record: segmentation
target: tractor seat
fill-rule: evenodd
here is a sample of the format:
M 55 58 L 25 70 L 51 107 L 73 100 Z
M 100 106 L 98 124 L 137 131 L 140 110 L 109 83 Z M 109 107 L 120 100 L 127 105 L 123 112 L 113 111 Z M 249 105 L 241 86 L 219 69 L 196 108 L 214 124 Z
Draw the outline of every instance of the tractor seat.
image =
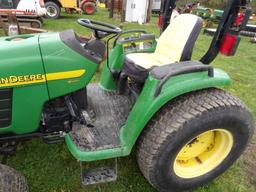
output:
M 182 61 L 186 61 L 191 60 L 192 52 L 196 41 L 200 33 L 201 29 L 203 25 L 203 20 L 199 17 L 195 15 L 189 14 L 182 14 L 177 17 L 171 21 L 167 29 L 163 32 L 158 41 L 156 49 L 154 53 L 138 53 L 128 54 L 125 60 L 124 71 L 127 75 L 140 82 L 143 82 L 147 78 L 148 72 L 152 67 L 157 66 L 161 66 Z

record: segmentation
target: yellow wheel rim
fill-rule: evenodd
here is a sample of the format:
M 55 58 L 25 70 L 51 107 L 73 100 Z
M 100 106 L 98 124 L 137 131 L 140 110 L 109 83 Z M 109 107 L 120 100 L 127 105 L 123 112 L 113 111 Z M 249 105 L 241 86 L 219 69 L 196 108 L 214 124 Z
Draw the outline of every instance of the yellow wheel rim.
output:
M 205 174 L 211 171 L 221 164 L 224 160 L 229 154 L 232 148 L 234 142 L 232 134 L 228 131 L 223 129 L 215 129 L 203 133 L 199 135 L 186 144 L 180 151 L 177 156 L 174 163 L 174 171 L 179 177 L 184 178 L 194 178 Z

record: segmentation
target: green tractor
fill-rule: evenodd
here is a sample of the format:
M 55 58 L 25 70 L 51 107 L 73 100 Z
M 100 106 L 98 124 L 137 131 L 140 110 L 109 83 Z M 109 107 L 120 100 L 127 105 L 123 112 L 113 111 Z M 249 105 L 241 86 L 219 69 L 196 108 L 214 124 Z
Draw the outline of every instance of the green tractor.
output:
M 79 24 L 94 31 L 95 38 L 88 40 L 81 39 L 73 30 L 56 33 L 34 34 L 0 38 L 0 153 L 5 158 L 15 153 L 18 142 L 40 137 L 48 144 L 65 141 L 72 155 L 80 162 L 86 162 L 118 158 L 129 155 L 134 148 L 137 152 L 138 164 L 145 178 L 159 191 L 186 191 L 211 181 L 230 167 L 240 156 L 253 135 L 254 121 L 249 109 L 237 97 L 220 88 L 231 85 L 231 80 L 227 73 L 210 65 L 219 52 L 229 56 L 234 55 L 239 43 L 239 32 L 247 23 L 251 9 L 247 8 L 242 25 L 234 26 L 240 10 L 245 8 L 245 0 L 230 0 L 208 51 L 199 61 L 191 61 L 192 51 L 203 24 L 202 19 L 196 15 L 186 14 L 179 15 L 169 23 L 172 11 L 175 6 L 175 0 L 169 0 L 164 3 L 162 14 L 162 34 L 157 42 L 153 35 L 141 30 L 122 31 L 119 27 L 97 21 L 78 19 Z M 5 165 L 0 165 L 0 191 L 28 191 L 25 178 L 19 173 Z M 82 182 L 84 186 L 117 180 L 117 164 L 112 167 L 101 167 L 91 170 L 85 170 L 82 165 Z M 89 83 L 107 56 L 99 84 L 89 84 Z M 113 50 L 109 51 L 109 41 L 114 40 Z
M 208 8 L 201 6 L 199 6 L 197 7 L 193 9 L 192 8 L 192 13 L 203 18 L 204 20 L 204 27 L 213 27 L 214 22 L 215 23 L 218 23 L 221 19 L 224 12 L 225 11 L 218 9 L 214 9 Z

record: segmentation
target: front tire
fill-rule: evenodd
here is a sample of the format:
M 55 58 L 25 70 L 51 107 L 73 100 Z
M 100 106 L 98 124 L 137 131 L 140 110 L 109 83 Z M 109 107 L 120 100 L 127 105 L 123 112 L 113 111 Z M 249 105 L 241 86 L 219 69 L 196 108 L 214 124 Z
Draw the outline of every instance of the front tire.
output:
M 218 89 L 212 88 L 186 94 L 175 99 L 162 108 L 152 119 L 139 139 L 137 151 L 138 164 L 143 174 L 152 185 L 160 191 L 179 192 L 189 190 L 202 185 L 210 181 L 218 176 L 226 170 L 239 158 L 253 134 L 254 125 L 252 115 L 240 100 L 225 91 Z
M 96 8 L 95 4 L 91 2 L 86 2 L 88 3 L 85 3 L 82 5 L 82 9 L 85 14 L 90 15 L 94 14 L 96 10 Z
M 47 12 L 46 13 L 46 17 L 50 19 L 55 19 L 59 18 L 61 13 L 61 9 L 59 5 L 57 3 L 50 1 L 49 1 L 45 3 L 45 7 Z
M 24 176 L 20 173 L 12 168 L 9 167 L 5 165 L 0 164 L 0 192 L 28 192 L 28 188 L 26 180 Z

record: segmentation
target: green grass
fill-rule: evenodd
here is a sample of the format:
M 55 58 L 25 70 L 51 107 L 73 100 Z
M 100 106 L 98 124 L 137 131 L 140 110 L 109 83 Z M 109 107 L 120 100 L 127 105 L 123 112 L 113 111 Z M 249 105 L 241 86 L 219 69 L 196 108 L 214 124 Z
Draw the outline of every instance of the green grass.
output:
M 119 173 L 119 177 L 117 182 L 95 186 L 84 189 L 81 184 L 80 171 L 80 164 L 75 160 L 67 149 L 64 143 L 56 145 L 47 145 L 39 140 L 34 140 L 20 144 L 17 154 L 8 160 L 8 164 L 21 172 L 27 177 L 31 192 L 76 192 L 85 191 L 90 192 L 94 191 L 101 192 L 125 192 L 129 191 L 134 192 L 151 192 L 155 191 L 143 177 L 138 168 L 134 152 L 128 157 L 118 159 Z M 256 114 L 256 77 L 255 73 L 256 69 L 256 44 L 250 44 L 248 38 L 243 38 L 236 56 L 230 58 L 219 56 L 214 62 L 214 66 L 221 68 L 228 72 L 234 81 L 234 84 L 230 91 L 241 98 L 250 108 L 255 116 Z M 249 175 L 245 171 L 245 159 L 251 157 L 248 155 L 242 158 L 225 173 L 214 181 L 194 191 L 197 192 L 251 192 L 256 191 L 256 186 L 249 183 L 248 179 Z M 61 31 L 67 29 L 72 28 L 79 33 L 85 35 L 89 35 L 90 31 L 76 24 L 76 19 L 82 17 L 81 15 L 64 15 L 60 20 L 45 20 L 44 28 L 55 31 Z M 207 49 L 210 43 L 211 37 L 202 34 L 198 40 L 194 54 L 194 59 L 200 58 Z M 123 24 L 124 29 L 141 28 L 153 33 L 160 34 L 156 26 L 157 18 L 153 18 L 151 24 L 141 26 L 137 24 Z M 116 19 L 112 20 L 107 18 L 107 12 L 104 10 L 99 10 L 94 16 L 85 16 L 91 19 L 99 20 L 118 25 L 119 21 Z M 92 163 L 85 165 L 88 167 L 92 167 Z M 97 82 L 98 76 L 95 79 Z

